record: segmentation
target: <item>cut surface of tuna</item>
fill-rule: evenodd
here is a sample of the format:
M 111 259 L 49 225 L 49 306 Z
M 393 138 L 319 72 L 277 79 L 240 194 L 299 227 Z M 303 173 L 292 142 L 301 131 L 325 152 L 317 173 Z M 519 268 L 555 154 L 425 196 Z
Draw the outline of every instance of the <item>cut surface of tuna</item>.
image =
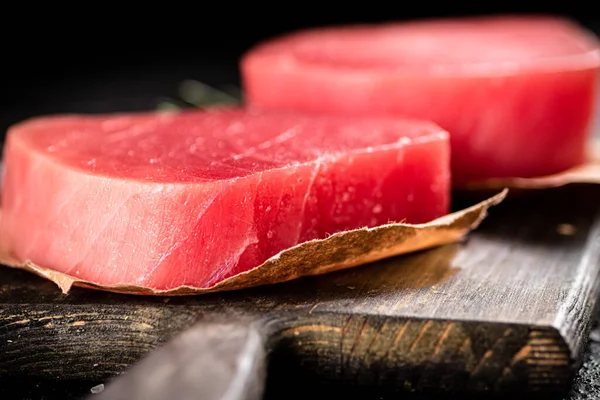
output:
M 501 177 L 532 177 L 553 174 L 585 162 L 588 131 L 591 123 L 600 56 L 597 38 L 568 20 L 544 16 L 497 16 L 325 28 L 296 32 L 259 44 L 245 55 L 241 60 L 242 81 L 248 103 L 261 108 L 357 115 L 398 115 L 432 120 L 451 133 L 452 173 L 456 184 Z
M 448 134 L 434 123 L 390 118 L 362 119 L 248 111 L 232 107 L 214 110 L 93 116 L 57 116 L 36 118 L 11 127 L 5 144 L 0 231 L 0 245 L 17 260 L 26 261 L 101 285 L 127 284 L 162 290 L 183 286 L 206 287 L 259 265 L 281 251 L 308 240 L 323 238 L 336 232 L 394 222 L 424 223 L 449 212 L 450 154 Z

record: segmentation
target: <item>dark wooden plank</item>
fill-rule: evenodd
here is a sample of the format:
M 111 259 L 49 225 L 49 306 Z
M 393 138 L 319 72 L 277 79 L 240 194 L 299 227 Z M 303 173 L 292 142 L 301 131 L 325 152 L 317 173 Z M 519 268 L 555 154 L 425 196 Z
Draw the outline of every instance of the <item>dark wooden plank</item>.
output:
M 600 263 L 600 187 L 580 185 L 510 199 L 491 210 L 490 216 L 466 242 L 333 274 L 237 292 L 182 298 L 149 298 L 111 294 L 79 289 L 64 297 L 53 284 L 19 271 L 4 268 L 0 277 L 0 373 L 5 377 L 34 376 L 57 380 L 75 379 L 105 383 L 154 349 L 201 318 L 218 315 L 231 321 L 247 317 L 262 325 L 270 362 L 269 381 L 301 390 L 311 381 L 352 384 L 355 391 L 366 387 L 370 393 L 405 391 L 501 392 L 521 390 L 559 393 L 567 390 L 587 334 L 598 291 Z
M 600 258 L 600 225 L 596 223 L 598 216 L 598 189 L 593 187 L 580 187 L 561 192 L 566 196 L 559 200 L 553 193 L 509 200 L 506 204 L 492 211 L 493 217 L 462 246 L 449 246 L 408 258 L 391 260 L 381 263 L 376 274 L 364 280 L 360 279 L 363 270 L 348 271 L 329 280 L 316 281 L 318 309 L 324 312 L 345 309 L 352 313 L 412 316 L 427 319 L 440 319 L 522 323 L 532 326 L 554 326 L 570 339 L 576 353 L 581 343 L 576 333 L 582 331 L 579 324 L 589 312 L 588 299 L 597 291 L 598 265 Z M 334 286 L 352 286 L 360 281 L 349 298 L 327 296 Z M 398 279 L 402 282 L 402 291 L 398 293 Z M 568 224 L 570 232 L 565 233 L 564 224 Z

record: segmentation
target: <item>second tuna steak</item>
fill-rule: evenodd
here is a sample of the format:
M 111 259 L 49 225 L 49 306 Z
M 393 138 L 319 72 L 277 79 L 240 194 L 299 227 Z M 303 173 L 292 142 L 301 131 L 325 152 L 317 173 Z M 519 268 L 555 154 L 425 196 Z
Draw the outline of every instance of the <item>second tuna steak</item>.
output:
M 595 37 L 569 21 L 550 17 L 520 17 L 500 16 L 359 26 L 323 28 L 294 33 L 262 43 L 247 53 L 241 63 L 244 86 L 249 103 L 264 108 L 369 116 L 393 115 L 432 120 L 450 132 L 452 148 L 452 174 L 457 185 L 494 178 L 533 177 L 556 173 L 584 162 L 600 60 L 600 47 Z

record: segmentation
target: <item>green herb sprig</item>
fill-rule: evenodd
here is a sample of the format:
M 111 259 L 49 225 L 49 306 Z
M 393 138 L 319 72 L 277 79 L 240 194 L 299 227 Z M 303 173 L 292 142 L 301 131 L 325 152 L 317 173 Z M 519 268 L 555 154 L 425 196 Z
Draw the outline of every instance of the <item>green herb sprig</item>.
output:
M 198 81 L 189 79 L 191 80 L 185 80 L 178 85 L 178 99 L 164 98 L 158 100 L 157 109 L 163 111 L 181 110 L 187 108 L 203 108 L 220 105 L 237 105 L 241 103 L 242 99 L 242 93 L 240 89 L 232 85 L 227 86 L 222 89 L 218 89 Z

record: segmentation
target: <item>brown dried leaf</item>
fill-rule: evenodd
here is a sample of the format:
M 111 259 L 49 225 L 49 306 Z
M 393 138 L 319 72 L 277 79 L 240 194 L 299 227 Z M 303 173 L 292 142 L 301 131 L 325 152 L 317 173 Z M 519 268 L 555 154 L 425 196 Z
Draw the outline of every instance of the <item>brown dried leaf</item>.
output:
M 325 239 L 305 242 L 283 251 L 253 269 L 228 278 L 208 288 L 203 288 L 184 286 L 169 290 L 155 290 L 139 286 L 125 285 L 104 286 L 36 265 L 28 261 L 20 262 L 7 256 L 8 252 L 4 251 L 0 255 L 0 261 L 5 265 L 26 270 L 53 281 L 62 289 L 63 293 L 68 293 L 72 286 L 77 286 L 128 294 L 170 296 L 200 294 L 213 292 L 234 290 L 292 280 L 303 276 L 323 274 L 376 261 L 381 259 L 425 249 L 461 240 L 468 232 L 476 228 L 487 214 L 488 208 L 501 202 L 509 191 L 505 189 L 498 194 L 469 208 L 441 217 L 428 223 L 415 225 L 394 223 L 371 228 L 365 228 L 337 233 Z
M 473 190 L 497 190 L 503 188 L 526 189 L 543 189 L 563 186 L 568 184 L 577 183 L 581 183 L 600 184 L 600 140 L 592 143 L 590 147 L 588 162 L 580 166 L 553 175 L 531 178 L 511 178 L 493 179 L 475 183 L 469 184 L 458 189 Z

